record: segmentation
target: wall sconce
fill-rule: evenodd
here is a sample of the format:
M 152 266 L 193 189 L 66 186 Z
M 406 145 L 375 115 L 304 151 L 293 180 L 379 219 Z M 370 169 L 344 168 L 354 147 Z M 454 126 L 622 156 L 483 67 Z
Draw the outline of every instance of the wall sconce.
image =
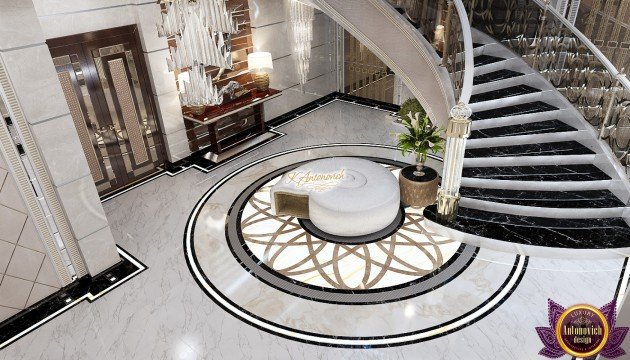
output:
M 273 72 L 273 63 L 271 53 L 267 52 L 256 52 L 248 54 L 248 60 L 249 72 L 254 74 L 254 82 L 258 91 L 268 91 L 269 87 L 269 73 Z

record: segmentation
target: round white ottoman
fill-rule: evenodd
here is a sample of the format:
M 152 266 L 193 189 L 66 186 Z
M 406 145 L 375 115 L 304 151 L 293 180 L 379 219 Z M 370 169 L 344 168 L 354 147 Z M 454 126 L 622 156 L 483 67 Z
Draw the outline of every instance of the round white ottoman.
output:
M 271 198 L 272 212 L 277 216 L 288 215 L 310 219 L 312 223 L 322 231 L 339 236 L 359 236 L 374 233 L 390 225 L 394 220 L 400 208 L 399 182 L 390 171 L 381 165 L 368 160 L 348 157 L 337 157 L 317 160 L 301 166 L 287 173 L 271 188 Z

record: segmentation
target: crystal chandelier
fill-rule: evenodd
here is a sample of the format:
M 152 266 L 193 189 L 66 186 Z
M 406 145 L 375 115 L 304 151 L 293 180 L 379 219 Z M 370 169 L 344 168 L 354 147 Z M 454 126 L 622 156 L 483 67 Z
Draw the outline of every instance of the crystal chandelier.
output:
M 180 90 L 180 98 L 183 104 L 202 112 L 206 105 L 217 105 L 222 103 L 223 99 L 222 92 L 218 92 L 211 79 L 205 72 L 205 66 L 214 66 L 223 69 L 232 69 L 231 40 L 231 35 L 238 33 L 240 25 L 231 11 L 226 9 L 226 0 L 171 0 L 165 2 L 166 12 L 162 14 L 162 23 L 158 25 L 158 34 L 162 37 L 175 37 L 175 46 L 169 47 L 171 58 L 167 59 L 169 71 L 180 70 L 189 72 L 186 81 L 182 82 L 184 88 Z
M 188 71 L 188 77 L 182 81 L 183 90 L 180 94 L 180 98 L 182 105 L 188 106 L 193 108 L 200 105 L 204 105 L 221 104 L 223 100 L 223 96 L 218 93 L 216 85 L 213 85 L 211 77 L 207 76 L 204 67 L 196 64 Z
M 314 8 L 295 0 L 290 0 L 289 7 L 289 16 L 291 25 L 293 40 L 293 48 L 298 75 L 298 80 L 301 85 L 307 83 L 311 54 L 311 44 L 313 37 Z

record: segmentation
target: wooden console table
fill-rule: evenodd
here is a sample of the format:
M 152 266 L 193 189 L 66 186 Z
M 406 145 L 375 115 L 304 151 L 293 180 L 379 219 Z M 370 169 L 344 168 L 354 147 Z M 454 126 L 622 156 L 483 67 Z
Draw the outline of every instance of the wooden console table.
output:
M 205 112 L 199 115 L 194 115 L 188 107 L 182 107 L 191 151 L 196 152 L 204 145 L 209 143 L 209 149 L 214 157 L 249 141 L 266 132 L 263 103 L 277 97 L 281 96 L 281 91 L 273 89 L 263 92 L 252 90 L 247 94 L 230 101 L 226 98 L 226 103 L 218 106 L 208 106 Z M 194 130 L 200 125 L 207 126 L 208 134 L 199 137 Z

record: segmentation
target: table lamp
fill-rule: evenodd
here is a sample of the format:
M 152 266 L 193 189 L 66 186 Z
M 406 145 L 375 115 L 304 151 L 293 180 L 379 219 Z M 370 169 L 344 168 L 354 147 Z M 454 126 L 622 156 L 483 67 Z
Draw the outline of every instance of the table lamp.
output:
M 273 70 L 273 65 L 271 53 L 267 52 L 256 52 L 248 54 L 248 62 L 249 72 L 254 74 L 254 81 L 257 91 L 268 91 L 269 87 L 269 75 Z

